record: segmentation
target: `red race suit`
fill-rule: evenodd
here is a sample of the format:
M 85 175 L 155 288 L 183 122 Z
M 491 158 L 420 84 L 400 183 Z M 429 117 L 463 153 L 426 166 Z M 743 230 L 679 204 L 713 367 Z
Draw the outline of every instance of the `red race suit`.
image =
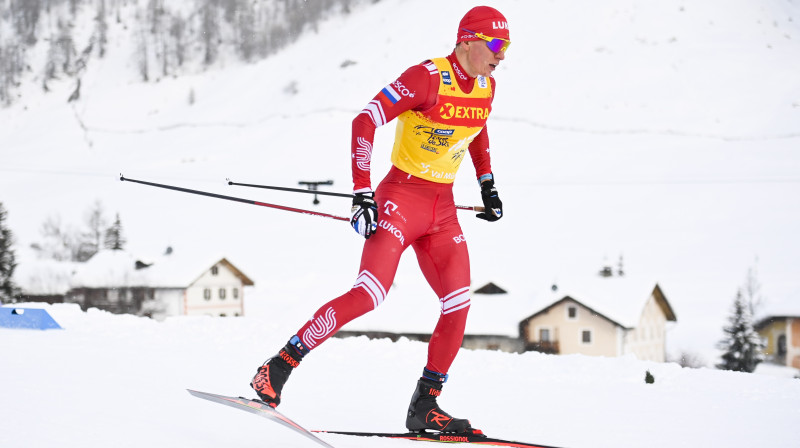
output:
M 315 348 L 348 322 L 374 309 L 383 302 L 393 281 L 401 255 L 408 246 L 414 248 L 421 271 L 441 302 L 441 315 L 430 339 L 426 369 L 443 374 L 447 373 L 462 343 L 469 305 L 470 266 L 466 241 L 457 218 L 452 188 L 455 173 L 466 152 L 470 153 L 478 178 L 491 174 L 488 133 L 485 126 L 494 96 L 495 82 L 492 77 L 469 78 L 453 53 L 447 57 L 429 60 L 409 68 L 395 81 L 381 90 L 353 121 L 351 150 L 354 192 L 371 192 L 370 166 L 375 129 L 397 118 L 398 122 L 392 157 L 393 166 L 374 192 L 378 208 L 378 231 L 365 242 L 358 276 L 352 289 L 322 306 L 297 334 L 308 349 Z

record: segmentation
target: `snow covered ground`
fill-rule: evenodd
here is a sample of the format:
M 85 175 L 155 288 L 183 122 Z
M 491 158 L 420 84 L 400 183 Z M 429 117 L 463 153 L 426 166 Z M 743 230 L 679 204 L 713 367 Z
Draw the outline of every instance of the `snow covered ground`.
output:
M 49 309 L 66 330 L 46 332 L 0 331 L 0 381 L 6 391 L 0 403 L 0 446 L 212 446 L 275 442 L 279 446 L 309 446 L 275 425 L 189 397 L 185 387 L 245 395 L 254 367 L 275 351 L 322 302 L 350 288 L 356 273 L 362 240 L 342 223 L 119 182 L 119 175 L 305 208 L 313 207 L 310 197 L 228 187 L 224 179 L 295 187 L 300 180 L 334 180 L 333 191 L 350 190 L 349 123 L 374 94 L 411 64 L 450 52 L 463 1 L 385 0 L 324 24 L 269 60 L 146 84 L 138 82 L 122 27 L 112 26 L 112 44 L 119 50 L 87 67 L 79 103 L 65 103 L 74 84 L 52 82 L 46 95 L 34 79 L 23 85 L 25 101 L 0 111 L 0 196 L 17 239 L 21 276 L 43 221 L 54 214 L 77 227 L 96 199 L 121 217 L 131 252 L 144 257 L 162 253 L 167 246 L 188 254 L 224 254 L 257 284 L 245 293 L 247 317 L 239 319 L 172 319 L 163 323 L 60 306 Z M 623 254 L 627 273 L 656 278 L 679 317 L 668 335 L 669 353 L 695 352 L 711 366 L 729 307 L 749 268 L 756 266 L 768 312 L 798 314 L 800 258 L 800 3 L 787 0 L 720 0 L 647 2 L 632 0 L 545 2 L 506 0 L 493 2 L 509 19 L 514 42 L 496 75 L 499 90 L 490 122 L 494 169 L 507 217 L 491 225 L 464 214 L 461 222 L 470 245 L 474 285 L 494 281 L 538 306 L 534 287 L 567 278 L 591 277 Z M 494 435 L 563 446 L 796 446 L 798 382 L 784 378 L 681 368 L 632 360 L 464 351 L 455 362 L 443 405 Z M 332 339 L 296 372 L 281 409 L 311 428 L 398 430 L 424 355 L 424 344 Z M 404 292 L 425 287 L 412 256 L 404 257 L 389 301 L 403 309 Z M 378 130 L 373 161 L 373 185 L 386 172 L 394 126 Z M 458 203 L 479 203 L 472 169 L 466 163 L 455 184 Z M 346 215 L 349 202 L 325 197 L 316 210 Z M 331 439 L 340 446 L 398 446 L 404 442 Z M 656 384 L 644 385 L 644 371 L 655 374 Z
M 491 225 L 464 214 L 461 221 L 470 245 L 474 286 L 493 281 L 524 300 L 530 313 L 546 305 L 538 295 L 555 281 L 594 277 L 604 264 L 615 264 L 622 255 L 628 274 L 658 280 L 679 319 L 667 336 L 671 356 L 690 351 L 711 366 L 730 305 L 751 267 L 756 269 L 766 303 L 762 313 L 797 314 L 800 291 L 800 176 L 800 5 L 784 0 L 758 2 L 706 0 L 688 5 L 678 0 L 651 3 L 628 0 L 547 3 L 506 0 L 493 3 L 508 16 L 514 43 L 497 72 L 498 92 L 490 124 L 494 169 L 508 218 Z M 39 230 L 48 217 L 59 217 L 64 224 L 79 228 L 86 211 L 99 199 L 111 216 L 119 212 L 131 253 L 150 259 L 170 246 L 184 254 L 224 254 L 256 282 L 249 299 L 287 308 L 301 306 L 304 318 L 323 300 L 349 288 L 355 276 L 362 240 L 342 223 L 119 182 L 119 175 L 299 207 L 314 207 L 308 196 L 226 186 L 225 179 L 294 187 L 301 180 L 334 180 L 333 191 L 350 191 L 350 121 L 377 91 L 412 63 L 449 52 L 464 4 L 454 1 L 383 1 L 329 21 L 268 60 L 145 84 L 138 82 L 130 40 L 121 25 L 112 25 L 108 57 L 91 61 L 83 78 L 80 102 L 67 104 L 73 81 L 52 82 L 46 95 L 34 78 L 23 85 L 24 101 L 0 111 L 0 194 L 17 241 L 20 284 L 36 283 L 26 265 L 28 245 L 42 240 Z M 387 170 L 394 126 L 378 129 L 373 160 L 374 185 Z M 458 203 L 479 204 L 472 168 L 467 162 L 455 183 Z M 411 256 L 402 260 L 393 297 L 401 300 L 403 285 L 425 285 Z M 314 209 L 340 215 L 349 213 L 345 199 L 326 198 Z
M 250 397 L 249 378 L 263 358 L 285 342 L 282 337 L 292 331 L 293 323 L 257 318 L 175 318 L 162 322 L 92 310 L 83 313 L 74 304 L 46 307 L 64 330 L 0 330 L 2 402 L 0 412 L 0 447 L 193 447 L 275 446 L 304 448 L 316 445 L 283 427 L 251 415 L 194 398 L 184 391 L 188 388 Z M 675 364 L 642 362 L 631 358 L 614 359 L 529 353 L 521 355 L 465 350 L 457 358 L 440 402 L 446 410 L 469 419 L 489 435 L 572 448 L 708 446 L 796 448 L 796 422 L 800 420 L 800 380 L 704 369 L 683 369 Z M 297 369 L 287 385 L 281 410 L 311 429 L 402 431 L 407 406 L 427 352 L 425 343 L 352 338 L 329 340 Z M 336 447 L 403 447 L 414 442 L 349 438 L 323 434 L 323 438 Z M 656 377 L 654 385 L 643 381 L 648 370 Z

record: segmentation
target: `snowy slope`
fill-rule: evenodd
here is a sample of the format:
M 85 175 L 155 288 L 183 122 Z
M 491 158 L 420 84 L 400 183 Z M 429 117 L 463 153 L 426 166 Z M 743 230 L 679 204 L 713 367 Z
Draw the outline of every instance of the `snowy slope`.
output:
M 46 307 L 64 330 L 0 330 L 3 357 L 0 381 L 4 388 L 0 417 L 0 446 L 7 447 L 199 447 L 261 445 L 305 448 L 315 445 L 272 422 L 193 398 L 184 389 L 188 388 L 251 396 L 247 383 L 256 366 L 279 345 L 292 324 L 255 318 L 175 318 L 163 322 L 90 310 L 86 314 L 72 304 Z M 449 411 L 465 417 L 491 435 L 573 448 L 707 446 L 746 447 L 796 447 L 796 423 L 800 417 L 800 380 L 708 370 L 682 369 L 674 364 L 645 363 L 631 358 L 614 359 L 529 353 L 520 355 L 464 350 L 456 360 L 440 403 Z M 354 338 L 332 340 L 305 360 L 287 385 L 281 410 L 311 429 L 402 431 L 404 413 L 427 351 L 425 344 L 406 341 L 395 343 Z M 325 435 L 325 440 L 337 447 L 401 447 L 411 442 L 361 440 Z M 648 370 L 655 376 L 655 384 L 646 385 L 643 378 Z
M 461 221 L 471 248 L 474 285 L 494 281 L 521 297 L 562 278 L 592 278 L 602 265 L 624 255 L 626 272 L 658 280 L 677 313 L 678 323 L 667 335 L 671 352 L 694 351 L 712 363 L 728 307 L 749 268 L 756 264 L 768 306 L 797 314 L 800 210 L 800 152 L 800 5 L 790 0 L 757 2 L 709 0 L 687 4 L 681 1 L 537 2 L 508 0 L 492 2 L 509 17 L 514 43 L 498 72 L 498 94 L 490 124 L 494 168 L 508 217 L 492 226 L 465 214 Z M 224 179 L 295 186 L 298 180 L 335 180 L 334 191 L 350 190 L 349 130 L 351 120 L 381 87 L 411 64 L 450 52 L 463 2 L 384 1 L 328 22 L 267 61 L 147 84 L 138 83 L 124 50 L 86 69 L 81 102 L 66 104 L 72 85 L 54 83 L 46 96 L 29 84 L 25 102 L 0 111 L 0 194 L 21 252 L 39 237 L 38 229 L 47 216 L 58 214 L 67 222 L 80 223 L 83 211 L 99 198 L 111 213 L 119 212 L 133 253 L 154 257 L 170 246 L 189 256 L 225 255 L 257 283 L 247 294 L 249 316 L 265 323 L 278 314 L 291 328 L 263 345 L 270 350 L 324 301 L 348 289 L 355 277 L 362 240 L 341 223 L 118 182 L 119 175 L 302 207 L 313 207 L 308 196 L 227 187 Z M 404 304 L 402 292 L 426 289 L 411 255 L 404 257 L 385 319 L 409 319 L 420 311 Z M 387 169 L 393 125 L 377 131 L 373 186 Z M 479 198 L 468 163 L 455 183 L 458 202 L 477 205 Z M 346 215 L 348 201 L 325 197 L 317 210 Z M 247 355 L 261 359 L 263 351 L 250 349 Z

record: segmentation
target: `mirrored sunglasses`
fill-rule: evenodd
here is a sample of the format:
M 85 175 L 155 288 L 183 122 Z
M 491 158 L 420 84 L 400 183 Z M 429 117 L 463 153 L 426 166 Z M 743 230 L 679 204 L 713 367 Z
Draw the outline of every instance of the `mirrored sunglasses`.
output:
M 505 39 L 487 36 L 481 33 L 476 32 L 466 29 L 462 28 L 462 30 L 472 34 L 476 37 L 483 40 L 487 42 L 487 46 L 492 52 L 497 53 L 501 51 L 505 52 L 510 45 L 510 41 Z

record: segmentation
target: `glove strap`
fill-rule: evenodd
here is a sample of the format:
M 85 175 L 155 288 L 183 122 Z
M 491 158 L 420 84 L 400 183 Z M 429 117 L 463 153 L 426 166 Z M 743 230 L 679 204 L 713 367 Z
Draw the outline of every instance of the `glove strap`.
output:
M 357 193 L 354 195 L 353 202 L 354 204 L 359 203 L 365 198 L 372 200 L 374 199 L 374 192 L 372 191 L 366 191 L 368 192 Z

